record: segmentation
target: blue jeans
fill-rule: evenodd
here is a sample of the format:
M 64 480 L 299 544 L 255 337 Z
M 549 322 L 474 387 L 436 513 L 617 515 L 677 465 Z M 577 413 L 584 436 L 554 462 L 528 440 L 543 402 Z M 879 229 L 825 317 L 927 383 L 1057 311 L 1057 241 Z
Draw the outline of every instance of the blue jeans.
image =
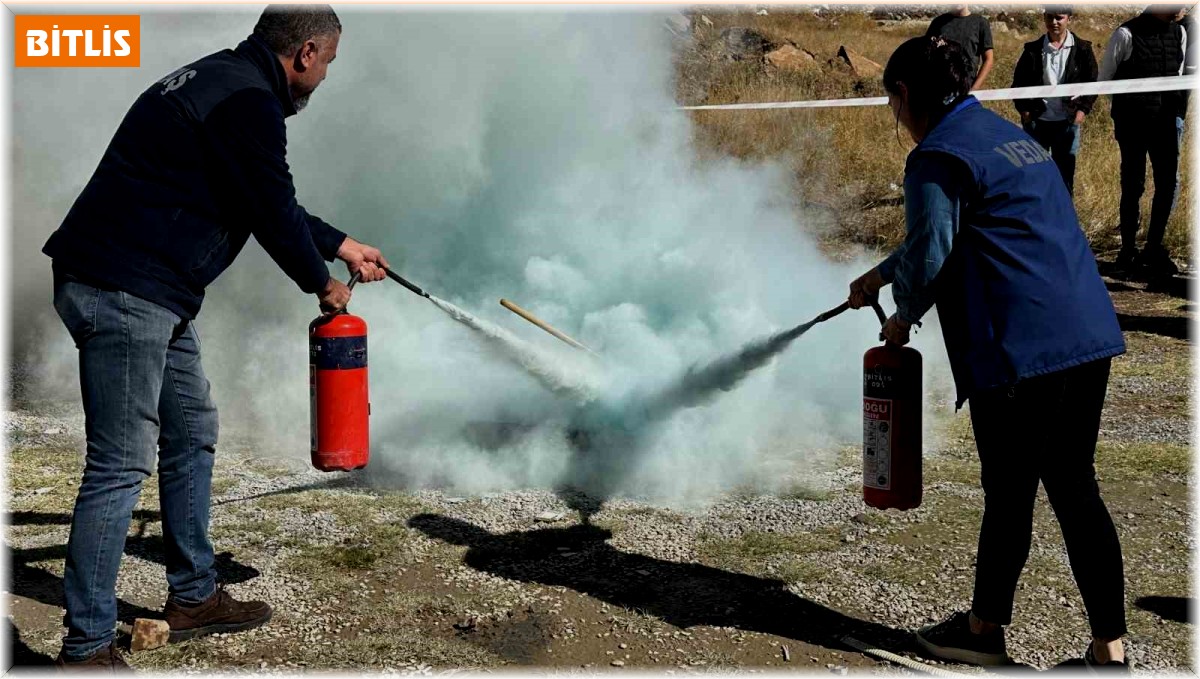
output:
M 85 470 L 72 515 L 64 578 L 67 635 L 63 639 L 63 654 L 72 659 L 84 658 L 112 642 L 117 613 L 115 586 L 129 524 L 144 480 L 151 474 L 157 451 L 164 552 L 170 598 L 183 603 L 202 602 L 215 592 L 214 554 L 208 536 L 211 477 L 218 432 L 217 412 L 201 367 L 199 341 L 191 322 L 156 304 L 119 291 L 100 289 L 56 270 L 54 306 L 79 350 L 79 367 L 87 445 Z

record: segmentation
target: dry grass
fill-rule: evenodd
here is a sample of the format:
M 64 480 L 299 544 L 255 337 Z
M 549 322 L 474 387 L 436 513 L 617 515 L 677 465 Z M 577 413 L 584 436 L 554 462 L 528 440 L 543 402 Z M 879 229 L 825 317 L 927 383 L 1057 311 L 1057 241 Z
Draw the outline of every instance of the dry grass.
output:
M 899 138 L 889 112 L 880 107 L 780 111 L 703 111 L 695 113 L 697 145 L 711 153 L 749 160 L 770 159 L 786 163 L 794 174 L 798 201 L 809 208 L 821 236 L 828 242 L 849 241 L 886 249 L 900 242 L 904 234 L 903 208 L 897 204 L 905 158 L 912 145 L 901 129 Z M 724 13 L 704 10 L 714 25 L 698 31 L 695 46 L 679 59 L 679 99 L 687 105 L 876 96 L 883 94 L 879 79 L 860 79 L 845 70 L 822 65 L 844 45 L 881 64 L 902 41 L 923 33 L 926 23 L 914 21 L 885 27 L 862 13 L 813 15 L 804 10 L 779 8 L 764 17 L 745 11 Z M 1118 247 L 1119 157 L 1106 98 L 1102 98 L 1084 124 L 1077 172 L 1075 202 L 1082 226 L 1098 252 L 1105 253 Z M 732 25 L 757 29 L 776 44 L 790 42 L 815 54 L 819 66 L 801 73 L 780 72 L 755 60 L 727 61 L 721 55 L 719 31 Z M 1042 35 L 1034 19 L 1021 15 L 1010 32 L 994 32 L 996 63 L 986 87 L 1008 87 L 1024 42 Z M 1189 255 L 1189 163 L 1183 162 L 1180 200 L 1167 229 L 1166 244 L 1181 256 Z M 1098 11 L 1076 17 L 1074 31 L 1092 42 L 1099 60 L 1111 31 L 1130 15 Z M 1018 118 L 1011 102 L 988 102 L 987 106 L 1015 122 Z M 1148 175 L 1143 204 L 1143 223 L 1148 219 L 1152 180 Z M 1190 158 L 1191 131 L 1185 132 L 1183 159 Z

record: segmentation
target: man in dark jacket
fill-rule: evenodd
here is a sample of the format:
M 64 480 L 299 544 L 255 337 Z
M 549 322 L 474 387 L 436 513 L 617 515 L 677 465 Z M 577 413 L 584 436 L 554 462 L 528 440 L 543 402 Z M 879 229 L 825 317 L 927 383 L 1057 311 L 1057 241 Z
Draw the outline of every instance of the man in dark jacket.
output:
M 1013 87 L 1046 86 L 1073 83 L 1094 82 L 1099 71 L 1090 41 L 1081 38 L 1069 29 L 1073 11 L 1070 6 L 1050 6 L 1045 9 L 1043 16 L 1047 35 L 1025 44 L 1014 73 Z M 1069 193 L 1073 194 L 1073 183 L 1080 138 L 1080 126 L 1096 100 L 1095 95 L 1082 97 L 1043 99 L 1020 99 L 1014 101 L 1026 131 L 1050 153 L 1062 176 Z
M 1187 99 L 1183 91 L 1113 95 L 1112 116 L 1121 158 L 1120 230 L 1122 245 L 1117 261 L 1118 268 L 1127 271 L 1143 270 L 1151 278 L 1174 275 L 1178 271 L 1163 243 L 1166 226 L 1177 199 L 1179 154 Z M 1099 80 L 1144 78 L 1184 75 L 1189 36 L 1178 20 L 1182 17 L 1183 5 L 1151 5 L 1140 15 L 1117 28 L 1110 39 L 1100 66 Z M 1140 226 L 1140 200 L 1144 191 L 1147 155 L 1152 166 L 1155 187 L 1144 250 L 1139 254 L 1135 242 Z
M 169 597 L 164 609 L 172 643 L 215 632 L 237 632 L 267 623 L 272 609 L 263 602 L 239 602 L 217 585 L 208 530 L 211 477 L 218 427 L 216 410 L 200 361 L 200 345 L 193 325 L 207 285 L 233 262 L 251 234 L 303 292 L 317 295 L 323 310 L 343 309 L 351 295 L 346 285 L 331 277 L 325 262 L 338 258 L 367 282 L 384 278 L 386 262 L 378 250 L 355 241 L 299 206 L 286 160 L 285 118 L 302 109 L 335 58 L 342 26 L 329 6 L 310 5 L 297 8 L 267 7 L 250 37 L 235 49 L 218 52 L 172 72 L 145 91 L 130 108 L 90 180 L 43 251 L 53 258 L 55 307 L 78 348 L 87 443 L 86 466 L 73 512 L 64 574 L 66 635 L 56 664 L 125 667 L 113 644 L 116 611 L 115 586 L 126 533 L 143 482 L 157 465 Z

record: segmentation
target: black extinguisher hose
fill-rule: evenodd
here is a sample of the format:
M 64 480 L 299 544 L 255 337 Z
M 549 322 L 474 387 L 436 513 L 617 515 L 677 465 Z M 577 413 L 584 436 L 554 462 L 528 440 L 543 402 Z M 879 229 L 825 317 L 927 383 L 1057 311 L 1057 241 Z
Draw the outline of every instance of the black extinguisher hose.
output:
M 390 278 L 409 290 L 424 298 L 430 298 L 430 295 L 414 284 L 394 272 L 390 269 L 385 267 L 381 267 L 386 274 Z M 355 286 L 361 279 L 361 272 L 354 272 L 347 284 L 348 289 L 352 291 Z
M 875 312 L 880 322 L 882 328 L 887 323 L 887 317 L 881 307 L 877 298 L 873 298 L 870 303 L 872 308 Z
M 429 293 L 424 292 L 421 288 L 412 283 L 385 267 L 382 267 L 388 277 L 415 293 L 426 298 L 430 297 Z

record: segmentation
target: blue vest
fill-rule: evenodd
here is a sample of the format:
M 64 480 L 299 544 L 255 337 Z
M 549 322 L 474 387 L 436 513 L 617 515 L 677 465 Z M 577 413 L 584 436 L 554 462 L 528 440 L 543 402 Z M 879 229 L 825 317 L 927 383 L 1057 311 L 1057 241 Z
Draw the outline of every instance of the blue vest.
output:
M 925 154 L 947 154 L 961 161 L 973 184 L 961 204 L 960 226 L 951 251 L 935 282 L 937 308 L 961 406 L 973 393 L 1123 353 L 1125 346 L 1115 311 L 1058 169 L 1048 153 L 1019 128 L 970 98 L 941 120 L 909 155 L 909 162 Z

